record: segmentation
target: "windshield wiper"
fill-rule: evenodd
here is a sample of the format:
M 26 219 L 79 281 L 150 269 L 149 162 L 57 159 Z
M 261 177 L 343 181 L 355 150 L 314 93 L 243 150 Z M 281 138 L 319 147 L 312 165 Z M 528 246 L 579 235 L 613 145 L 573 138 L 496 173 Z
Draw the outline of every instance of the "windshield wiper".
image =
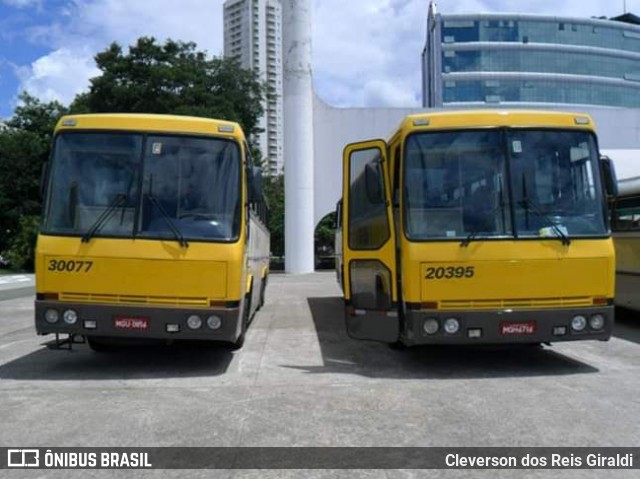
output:
M 189 245 L 180 231 L 172 220 L 170 216 L 162 206 L 160 202 L 150 193 L 147 193 L 146 196 L 154 207 L 160 212 L 165 222 L 169 228 L 175 236 L 179 243 L 181 247 L 187 248 Z
M 97 219 L 91 227 L 82 237 L 81 242 L 88 243 L 93 236 L 98 232 L 111 216 L 118 207 L 122 204 L 126 203 L 127 196 L 122 193 L 116 195 L 109 205 Z
M 557 234 L 556 238 L 562 241 L 562 245 L 570 245 L 571 241 L 569 238 L 555 222 L 547 215 L 543 212 L 541 208 L 529 199 L 525 197 L 517 203 L 524 208 L 527 213 L 530 210 L 535 215 L 544 220 Z
M 478 236 L 481 231 L 479 230 L 472 230 L 467 236 L 466 238 L 461 241 L 460 246 L 461 247 L 468 247 L 471 242 Z

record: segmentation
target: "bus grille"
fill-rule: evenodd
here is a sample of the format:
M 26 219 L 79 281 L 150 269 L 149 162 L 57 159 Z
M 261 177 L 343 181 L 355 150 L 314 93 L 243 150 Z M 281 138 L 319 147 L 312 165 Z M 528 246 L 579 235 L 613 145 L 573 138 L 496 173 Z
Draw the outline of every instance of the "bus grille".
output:
M 438 309 L 444 310 L 503 309 L 553 308 L 562 307 L 589 307 L 594 305 L 593 298 L 589 297 L 567 297 L 565 298 L 546 298 L 514 299 L 478 300 L 445 300 L 439 301 Z
M 71 293 L 62 293 L 58 296 L 61 301 L 94 303 L 113 304 L 132 304 L 184 306 L 201 306 L 205 307 L 209 306 L 209 299 L 205 297 L 185 297 L 163 296 L 147 296 L 125 295 L 103 294 Z

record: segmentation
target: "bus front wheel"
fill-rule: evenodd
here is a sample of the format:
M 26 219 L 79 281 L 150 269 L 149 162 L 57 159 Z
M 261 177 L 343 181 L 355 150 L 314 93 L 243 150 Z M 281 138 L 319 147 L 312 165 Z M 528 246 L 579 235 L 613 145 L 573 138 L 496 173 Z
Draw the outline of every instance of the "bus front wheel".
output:
M 92 351 L 99 353 L 110 352 L 114 350 L 114 345 L 103 339 L 90 336 L 86 338 L 89 346 Z
M 241 349 L 243 346 L 245 341 L 246 331 L 248 327 L 250 319 L 251 303 L 251 292 L 245 298 L 244 310 L 241 321 L 241 332 L 235 342 L 227 343 L 227 346 L 233 351 Z

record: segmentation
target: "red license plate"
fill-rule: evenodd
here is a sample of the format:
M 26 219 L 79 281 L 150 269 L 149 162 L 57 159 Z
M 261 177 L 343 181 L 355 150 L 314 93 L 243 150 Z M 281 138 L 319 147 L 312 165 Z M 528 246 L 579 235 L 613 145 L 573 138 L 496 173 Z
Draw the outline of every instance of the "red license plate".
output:
M 131 330 L 148 330 L 148 318 L 122 317 L 116 317 L 114 320 L 114 325 L 116 329 Z
M 536 321 L 529 321 L 527 322 L 502 322 L 500 325 L 500 334 L 504 336 L 534 335 L 536 331 Z

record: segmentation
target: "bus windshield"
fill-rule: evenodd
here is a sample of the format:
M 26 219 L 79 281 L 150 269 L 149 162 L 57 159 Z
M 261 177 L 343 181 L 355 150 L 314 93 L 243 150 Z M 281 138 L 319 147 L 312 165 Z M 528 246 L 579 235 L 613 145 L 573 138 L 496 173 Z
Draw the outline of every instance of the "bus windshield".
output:
M 171 227 L 175 227 L 183 238 L 196 240 L 227 241 L 238 238 L 240 227 L 241 164 L 238 145 L 229 140 L 171 135 L 147 136 L 135 133 L 66 133 L 58 135 L 55 143 L 46 216 L 43 225 L 43 233 L 78 236 L 86 235 L 89 230 L 93 236 L 176 239 Z
M 404 184 L 405 231 L 408 239 L 421 240 L 480 238 L 497 238 L 561 236 L 566 237 L 606 235 L 607 229 L 605 223 L 599 174 L 597 150 L 593 136 L 589 133 L 576 131 L 519 129 L 475 130 L 420 133 L 409 136 L 406 142 Z

